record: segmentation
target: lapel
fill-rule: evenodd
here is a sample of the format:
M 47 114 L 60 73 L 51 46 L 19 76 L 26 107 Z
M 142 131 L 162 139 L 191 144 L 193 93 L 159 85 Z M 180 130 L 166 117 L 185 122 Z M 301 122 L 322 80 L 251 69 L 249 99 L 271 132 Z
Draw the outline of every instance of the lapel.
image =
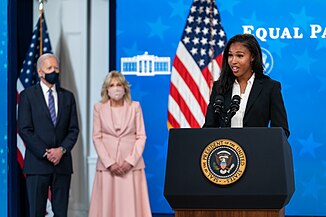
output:
M 112 108 L 110 104 L 110 101 L 106 102 L 108 103 L 103 104 L 104 108 L 103 110 L 103 114 L 102 114 L 104 119 L 108 124 L 109 129 L 116 135 L 118 136 L 124 133 L 125 130 L 127 129 L 129 120 L 131 120 L 131 106 L 129 106 L 127 102 L 124 102 L 124 104 L 121 108 L 121 116 L 120 114 L 121 122 L 121 130 L 118 132 L 116 132 L 114 124 L 114 122 L 112 114 Z
M 35 91 L 36 97 L 36 99 L 39 99 L 40 105 L 47 115 L 48 118 L 51 123 L 52 123 L 52 121 L 49 109 L 47 104 L 45 100 L 45 95 L 44 97 L 43 91 L 40 84 L 38 83 L 36 86 L 36 90 L 38 91 Z
M 60 120 L 60 118 L 62 113 L 63 99 L 64 101 L 63 93 L 62 89 L 57 85 L 56 86 L 57 95 L 58 101 L 58 106 L 57 117 L 56 126 L 57 126 Z
M 263 81 L 260 79 L 255 78 L 254 83 L 252 87 L 251 91 L 249 95 L 248 101 L 246 106 L 245 115 L 246 117 L 246 115 L 250 110 L 252 106 L 256 100 L 260 93 L 263 87 Z
M 225 110 L 228 111 L 230 106 L 232 95 L 232 88 L 227 92 L 225 94 L 224 99 L 225 103 L 224 101 Z
M 131 119 L 132 114 L 131 109 L 132 111 L 132 107 L 133 106 L 129 105 L 125 100 L 122 113 L 122 121 L 120 134 L 123 134 L 126 130 L 128 127 L 129 123 L 132 118 Z

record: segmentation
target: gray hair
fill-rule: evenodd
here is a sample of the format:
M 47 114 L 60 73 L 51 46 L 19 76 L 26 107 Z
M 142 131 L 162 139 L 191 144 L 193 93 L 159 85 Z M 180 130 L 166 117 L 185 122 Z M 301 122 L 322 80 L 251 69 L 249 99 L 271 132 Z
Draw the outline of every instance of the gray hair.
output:
M 46 53 L 42 55 L 38 58 L 37 63 L 37 70 L 42 68 L 43 61 L 48 58 L 55 58 L 59 66 L 60 63 L 59 60 L 57 56 L 51 53 Z

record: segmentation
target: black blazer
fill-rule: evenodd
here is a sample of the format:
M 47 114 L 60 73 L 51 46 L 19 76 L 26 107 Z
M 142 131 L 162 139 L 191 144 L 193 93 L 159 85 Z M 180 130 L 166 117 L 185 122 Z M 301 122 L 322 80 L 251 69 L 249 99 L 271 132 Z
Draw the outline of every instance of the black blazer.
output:
M 24 173 L 29 174 L 48 174 L 52 173 L 65 174 L 70 174 L 73 172 L 72 163 L 71 151 L 75 144 L 79 133 L 79 129 L 78 122 L 75 99 L 72 93 L 62 88 L 57 87 L 58 101 L 58 107 L 57 122 L 56 126 L 53 125 L 48 108 L 40 84 L 37 84 L 26 89 L 20 93 L 20 100 L 18 110 L 18 128 L 19 134 L 26 145 L 26 150 L 24 164 Z M 63 146 L 67 151 L 62 157 L 60 163 L 56 166 L 55 166 L 43 156 L 46 150 L 51 148 Z
M 245 112 L 243 123 L 243 127 L 282 127 L 287 137 L 290 135 L 287 118 L 287 116 L 281 92 L 281 86 L 280 82 L 267 78 L 260 79 L 256 77 L 253 84 L 248 100 Z M 217 89 L 218 83 L 214 82 L 206 115 L 205 120 L 203 127 L 219 127 L 223 126 L 214 110 L 213 105 L 215 99 L 218 94 Z M 227 110 L 231 102 L 232 92 L 232 87 L 224 96 L 225 107 Z

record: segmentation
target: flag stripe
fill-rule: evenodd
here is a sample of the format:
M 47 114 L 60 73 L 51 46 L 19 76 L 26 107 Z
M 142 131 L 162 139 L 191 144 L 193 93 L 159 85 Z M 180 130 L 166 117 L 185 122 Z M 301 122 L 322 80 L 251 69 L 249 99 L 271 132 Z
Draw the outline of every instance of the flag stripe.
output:
M 218 79 L 219 78 L 222 66 L 222 61 L 223 55 L 221 54 L 219 55 L 213 60 L 212 61 L 208 66 L 207 69 L 210 71 L 212 78 L 214 81 Z
M 182 37 L 178 45 L 173 63 L 170 85 L 170 91 L 168 107 L 168 126 L 173 128 L 188 127 L 194 128 L 202 126 L 204 122 L 212 85 L 213 81 L 218 79 L 221 69 L 223 51 L 226 41 L 226 37 L 222 27 L 220 17 L 214 0 L 194 0 L 189 13 Z
M 197 101 L 193 94 L 192 93 L 190 87 L 186 84 L 182 78 L 179 73 L 176 72 L 174 68 L 172 70 L 172 75 L 170 89 L 170 94 L 175 100 L 179 105 L 180 109 L 180 111 L 183 111 L 183 115 L 185 116 L 189 124 L 190 123 L 194 122 L 194 120 L 189 120 L 191 116 L 195 119 L 203 117 L 204 114 L 203 114 L 199 104 L 197 103 L 191 103 Z M 187 108 L 182 108 L 185 106 Z M 198 125 L 200 124 L 196 121 Z M 191 113 L 191 115 L 189 114 L 188 113 Z
M 23 161 L 25 154 L 26 149 L 25 145 L 20 136 L 17 136 L 17 150 L 19 153 L 19 157 L 18 161 L 20 166 L 21 166 L 22 169 L 23 167 L 23 163 L 24 165 Z
M 184 67 L 184 65 L 179 61 L 178 57 L 175 57 L 174 62 L 175 69 L 188 87 L 197 101 L 204 115 L 205 107 L 207 106 L 207 102 L 206 104 L 205 100 L 200 91 L 201 91 L 196 83 L 186 70 Z
M 168 117 L 170 122 L 170 126 L 167 126 L 170 128 L 172 126 L 176 126 L 176 128 L 180 128 L 180 125 L 179 124 L 174 118 L 170 112 L 168 112 Z
M 191 75 L 177 56 L 176 56 L 174 60 L 174 66 L 179 75 L 180 75 L 188 87 L 191 87 L 190 90 L 197 101 L 204 115 L 207 104 L 207 102 L 205 99 L 202 94 L 203 88 L 200 89 L 201 86 L 197 84 L 202 82 L 195 82 L 195 81 Z M 209 90 L 207 82 L 206 84 L 201 84 L 206 87 L 207 85 L 207 89 L 205 88 L 204 92 Z M 197 81 L 199 81 L 203 79 L 202 75 L 201 77 L 200 75 Z
M 185 100 L 182 97 L 179 93 L 179 92 L 173 84 L 172 83 L 170 89 L 171 97 L 173 97 L 178 103 L 179 107 L 182 112 L 182 113 L 189 124 L 190 126 L 199 127 L 200 127 L 199 123 L 196 120 L 196 119 L 190 109 L 192 109 L 193 108 L 189 107 Z M 189 94 L 188 96 L 190 96 Z
M 178 70 L 179 73 L 183 74 L 187 74 L 192 77 L 196 84 L 195 84 L 200 90 L 201 91 L 203 96 L 204 96 L 209 93 L 209 80 L 211 76 L 203 74 L 201 70 L 196 63 L 182 42 L 180 42 L 178 47 L 177 54 L 175 58 L 178 58 L 183 64 L 185 68 L 184 71 Z
M 175 126 L 171 124 L 175 123 L 173 122 L 175 121 L 177 122 L 179 126 L 183 126 L 190 127 L 189 123 L 186 119 L 183 113 L 179 113 L 180 108 L 179 104 L 175 101 L 171 95 L 169 97 L 169 107 L 172 108 L 169 113 L 171 114 L 171 117 L 173 117 L 173 120 L 169 122 L 171 126 Z
M 17 159 L 18 163 L 21 168 L 24 166 L 24 159 L 22 155 L 21 156 L 21 151 L 17 149 Z

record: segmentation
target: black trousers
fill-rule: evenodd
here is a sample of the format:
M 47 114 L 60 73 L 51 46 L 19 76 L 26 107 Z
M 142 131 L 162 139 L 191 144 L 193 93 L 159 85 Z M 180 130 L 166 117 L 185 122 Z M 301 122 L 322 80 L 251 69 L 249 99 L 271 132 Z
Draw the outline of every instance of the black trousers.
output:
M 71 178 L 71 174 L 40 174 L 34 175 L 27 174 L 26 178 L 27 192 L 29 205 L 30 217 L 44 217 L 46 213 L 46 207 L 48 196 L 49 188 L 51 192 L 51 198 L 52 210 L 55 217 L 67 217 L 68 204 L 69 198 L 69 193 Z

